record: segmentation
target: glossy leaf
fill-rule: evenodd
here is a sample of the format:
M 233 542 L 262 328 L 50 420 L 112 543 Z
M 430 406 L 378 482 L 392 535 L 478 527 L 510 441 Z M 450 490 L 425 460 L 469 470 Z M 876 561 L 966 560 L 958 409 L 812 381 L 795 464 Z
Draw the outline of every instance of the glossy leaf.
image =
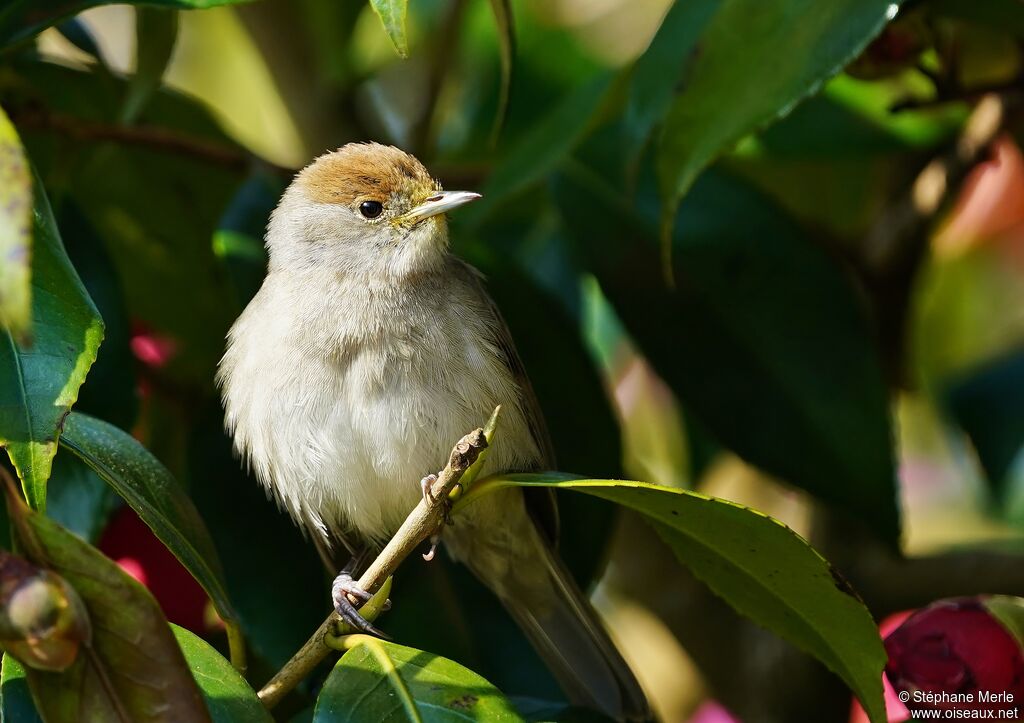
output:
M 30 37 L 55 24 L 82 11 L 92 7 L 124 2 L 124 0 L 10 0 L 0 11 L 0 48 Z M 136 5 L 142 4 L 184 9 L 198 9 L 238 3 L 245 0 L 145 0 L 145 2 L 130 2 Z
M 348 637 L 350 648 L 336 664 L 319 694 L 313 718 L 314 723 L 334 723 L 378 720 L 441 723 L 445 721 L 481 720 L 512 723 L 523 720 L 502 694 L 482 677 L 450 660 L 422 651 L 362 635 Z
M 32 195 L 32 181 L 28 163 L 17 132 L 5 113 L 0 108 L 0 328 L 7 328 L 17 339 L 25 339 L 30 330 L 31 312 Z
M 62 422 L 77 398 L 79 388 L 95 359 L 103 334 L 102 320 L 66 255 L 47 198 L 39 182 L 35 184 L 34 247 L 32 258 L 32 319 L 33 337 L 31 342 L 19 342 L 6 330 L 0 331 L 0 378 L 10 381 L 0 386 L 0 443 L 5 446 L 22 482 L 27 501 L 35 509 L 45 509 L 46 488 Z
M 166 69 L 171 59 L 178 33 L 178 11 L 171 9 L 142 6 L 136 9 L 136 65 L 135 72 L 130 81 L 127 93 L 120 115 L 121 122 L 128 124 L 134 122 L 155 91 L 160 87 Z
M 82 460 L 119 494 L 196 579 L 211 598 L 220 616 L 231 629 L 237 626 L 236 615 L 227 594 L 220 562 L 209 533 L 191 500 L 167 469 L 136 440 L 125 432 L 101 420 L 78 413 L 71 413 L 66 420 L 62 445 Z M 233 655 L 242 655 L 242 650 L 233 650 Z
M 874 620 L 855 592 L 809 544 L 784 525 L 760 513 L 734 503 L 693 492 L 630 481 L 614 480 L 586 480 L 548 474 L 521 474 L 482 479 L 455 508 L 465 507 L 477 496 L 507 486 L 555 487 L 589 494 L 626 507 L 642 514 L 684 565 L 741 614 L 785 638 L 824 663 L 848 684 L 876 723 L 886 720 L 880 676 L 887 659 Z
M 205 700 L 213 723 L 272 723 L 273 719 L 244 678 L 227 660 L 208 643 L 188 630 L 172 624 L 171 628 L 194 678 Z
M 720 173 L 706 173 L 682 206 L 675 229 L 672 259 L 676 285 L 672 290 L 660 280 L 653 179 L 644 175 L 634 207 L 587 168 L 575 166 L 555 185 L 566 229 L 636 343 L 686 407 L 720 441 L 755 465 L 804 489 L 863 522 L 893 546 L 899 537 L 899 522 L 888 398 L 874 342 L 852 286 L 834 262 L 769 201 L 733 178 Z
M 59 674 L 26 669 L 28 685 L 37 708 L 48 723 L 77 723 L 82 720 L 149 722 L 166 721 L 207 723 L 211 720 L 180 649 L 159 606 L 147 590 L 111 560 L 40 513 L 33 512 L 9 494 L 9 513 L 20 521 L 15 526 L 19 547 L 38 564 L 45 564 L 64 577 L 83 600 L 92 625 L 92 643 L 83 646 L 71 667 Z
M 407 0 L 370 0 L 370 4 L 380 19 L 387 34 L 399 55 L 404 58 L 408 57 L 408 42 L 406 30 Z
M 665 202 L 662 225 L 666 235 L 680 200 L 692 185 L 698 174 L 721 152 L 747 134 L 788 111 L 851 60 L 878 33 L 899 5 L 891 0 L 843 0 L 827 3 L 806 0 L 766 3 L 755 0 L 703 0 L 699 2 L 676 2 L 651 47 L 658 56 L 658 62 L 639 61 L 636 69 L 646 71 L 634 80 L 635 98 L 635 114 L 644 120 L 660 115 L 667 89 L 678 88 L 666 110 L 657 150 L 661 194 Z

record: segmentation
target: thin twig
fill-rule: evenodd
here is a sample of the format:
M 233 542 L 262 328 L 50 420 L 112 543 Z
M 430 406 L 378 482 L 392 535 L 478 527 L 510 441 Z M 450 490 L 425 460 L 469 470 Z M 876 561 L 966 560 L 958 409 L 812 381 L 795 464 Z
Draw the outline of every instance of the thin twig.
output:
M 371 594 L 376 592 L 395 571 L 403 560 L 428 538 L 437 533 L 444 520 L 448 496 L 487 446 L 487 439 L 482 429 L 477 429 L 462 438 L 453 448 L 447 464 L 431 488 L 431 495 L 436 502 L 430 504 L 426 499 L 421 500 L 386 546 L 359 579 L 358 586 Z M 272 708 L 319 664 L 331 651 L 324 638 L 332 634 L 342 619 L 333 611 L 296 654 L 259 692 L 258 696 L 266 708 Z
M 914 280 L 927 254 L 930 232 L 940 210 L 956 197 L 969 173 L 988 156 L 990 148 L 1005 125 L 1007 101 L 1003 96 L 988 95 L 978 103 L 953 146 L 926 164 L 909 187 L 881 212 L 877 221 L 865 236 L 854 261 L 870 294 L 881 348 L 890 381 L 897 386 L 905 385 L 907 377 L 905 367 L 906 329 Z
M 410 142 L 415 154 L 422 158 L 430 158 L 432 154 L 434 121 L 438 111 L 438 101 L 457 49 L 459 32 L 465 12 L 466 4 L 465 0 L 452 0 L 450 7 L 442 22 L 440 30 L 437 34 L 431 53 L 424 107 L 410 131 Z
M 122 125 L 99 122 L 36 108 L 24 108 L 12 107 L 9 114 L 15 125 L 23 129 L 48 131 L 76 140 L 86 142 L 113 142 L 123 145 L 137 146 L 168 153 L 187 155 L 207 163 L 235 171 L 243 172 L 253 167 L 261 167 L 283 177 L 290 178 L 296 173 L 295 169 L 279 166 L 239 149 L 193 136 L 183 134 L 173 129 L 150 125 Z

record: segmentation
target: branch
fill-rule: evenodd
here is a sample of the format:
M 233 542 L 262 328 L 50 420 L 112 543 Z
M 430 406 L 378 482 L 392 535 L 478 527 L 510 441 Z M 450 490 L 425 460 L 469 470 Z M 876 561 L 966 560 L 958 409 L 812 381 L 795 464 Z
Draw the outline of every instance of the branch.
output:
M 292 177 L 296 171 L 269 162 L 243 150 L 181 133 L 169 128 L 149 125 L 119 125 L 94 121 L 41 109 L 13 108 L 9 114 L 12 120 L 19 128 L 48 131 L 79 141 L 92 142 L 110 141 L 124 145 L 132 145 L 173 154 L 181 154 L 234 171 L 244 172 L 254 166 L 263 167 L 275 174 L 288 178 Z
M 958 193 L 969 173 L 988 156 L 989 150 L 1005 124 L 1007 102 L 1002 96 L 988 95 L 977 104 L 954 145 L 925 165 L 908 189 L 881 212 L 877 221 L 864 238 L 858 257 L 854 261 L 871 296 L 879 339 L 890 381 L 898 387 L 905 383 L 904 355 L 907 322 L 913 281 L 927 253 L 929 236 L 936 214 Z
M 947 200 L 955 194 L 970 171 L 983 160 L 1002 128 L 1006 109 L 1004 99 L 997 95 L 988 95 L 980 100 L 966 123 L 963 131 L 952 149 L 928 163 L 919 173 L 908 191 L 885 210 L 865 240 L 864 255 L 869 270 L 876 274 L 884 273 L 902 261 L 912 242 L 927 234 L 931 220 Z
M 487 439 L 483 429 L 477 429 L 462 438 L 453 448 L 446 466 L 430 489 L 434 504 L 422 499 L 389 542 L 359 579 L 358 586 L 370 593 L 376 593 L 409 554 L 440 529 L 444 522 L 446 508 L 444 501 L 487 446 Z M 265 708 L 272 708 L 322 661 L 332 649 L 325 642 L 326 637 L 332 635 L 342 619 L 333 611 L 287 664 L 257 693 Z

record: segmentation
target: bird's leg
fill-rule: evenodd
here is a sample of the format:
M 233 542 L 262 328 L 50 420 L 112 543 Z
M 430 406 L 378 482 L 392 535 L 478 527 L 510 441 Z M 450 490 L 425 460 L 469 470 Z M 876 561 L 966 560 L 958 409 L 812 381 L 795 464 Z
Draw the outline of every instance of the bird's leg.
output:
M 369 548 L 363 548 L 353 556 L 336 577 L 332 585 L 332 599 L 336 611 L 343 621 L 357 630 L 385 639 L 389 639 L 387 635 L 375 627 L 360 614 L 358 608 L 370 600 L 374 596 L 359 586 L 352 575 L 359 572 L 370 552 Z M 390 599 L 385 604 L 383 610 L 390 609 Z

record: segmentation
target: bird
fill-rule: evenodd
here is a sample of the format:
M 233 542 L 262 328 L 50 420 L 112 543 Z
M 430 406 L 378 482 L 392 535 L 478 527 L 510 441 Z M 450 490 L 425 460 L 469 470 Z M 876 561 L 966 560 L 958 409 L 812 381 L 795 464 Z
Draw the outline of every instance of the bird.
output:
M 508 329 L 479 272 L 450 251 L 447 213 L 481 197 L 472 191 L 445 191 L 418 159 L 397 147 L 371 143 L 351 143 L 318 157 L 295 175 L 270 216 L 265 239 L 269 259 L 263 284 L 230 329 L 217 377 L 225 410 L 225 425 L 236 449 L 280 506 L 311 536 L 334 571 L 343 552 L 353 556 L 332 585 L 334 604 L 345 621 L 376 633 L 351 604 L 369 597 L 352 579 L 367 556 L 388 540 L 423 496 L 423 473 L 444 466 L 453 444 L 501 405 L 501 427 L 479 474 L 553 469 L 554 455 L 540 408 Z M 649 706 L 635 677 L 555 551 L 553 495 L 509 487 L 466 505 L 440 536 L 450 556 L 464 564 L 500 599 L 545 661 L 571 702 L 620 720 L 648 720 Z

